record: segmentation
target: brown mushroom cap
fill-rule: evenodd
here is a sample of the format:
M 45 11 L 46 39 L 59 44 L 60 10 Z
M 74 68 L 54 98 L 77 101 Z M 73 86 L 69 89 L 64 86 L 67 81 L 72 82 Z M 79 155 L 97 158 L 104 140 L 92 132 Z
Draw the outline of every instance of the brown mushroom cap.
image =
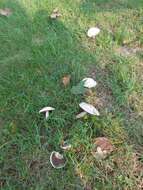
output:
M 96 146 L 101 148 L 102 151 L 107 151 L 107 154 L 111 153 L 112 151 L 113 153 L 114 147 L 108 138 L 104 137 L 99 137 L 95 139 L 95 144 Z

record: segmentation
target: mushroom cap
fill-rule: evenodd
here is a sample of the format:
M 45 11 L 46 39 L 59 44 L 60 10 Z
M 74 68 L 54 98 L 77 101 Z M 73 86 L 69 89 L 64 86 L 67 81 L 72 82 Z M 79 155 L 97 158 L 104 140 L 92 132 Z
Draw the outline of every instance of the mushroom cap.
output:
M 89 37 L 94 37 L 100 33 L 100 29 L 97 27 L 92 27 L 88 30 L 87 35 Z
M 99 116 L 100 114 L 96 108 L 92 105 L 85 102 L 81 102 L 79 105 L 84 111 L 92 115 L 96 115 Z
M 7 16 L 7 17 L 11 15 L 12 13 L 12 11 L 8 8 L 4 8 L 6 9 L 0 9 L 0 15 L 3 16 Z
M 53 151 L 50 156 L 50 162 L 53 167 L 57 169 L 63 168 L 65 166 L 66 162 L 63 156 L 63 154 L 62 156 L 59 152 Z
M 113 152 L 114 148 L 114 147 L 109 139 L 105 137 L 97 137 L 95 140 L 95 145 L 101 148 L 102 151 L 107 151 L 107 153 L 109 153 Z
M 94 79 L 90 78 L 85 78 L 81 81 L 84 81 L 84 87 L 91 88 L 95 87 L 97 84 L 97 83 Z
M 63 141 L 63 142 L 60 147 L 62 148 L 60 149 L 67 150 L 71 149 L 71 147 L 73 146 L 66 141 Z
M 55 108 L 51 107 L 46 107 L 42 108 L 39 112 L 40 113 L 51 111 L 55 110 Z
M 100 160 L 101 159 L 105 159 L 107 156 L 107 151 L 106 150 L 102 151 L 101 147 L 97 147 L 97 151 L 96 152 L 92 152 L 93 156 L 97 159 Z

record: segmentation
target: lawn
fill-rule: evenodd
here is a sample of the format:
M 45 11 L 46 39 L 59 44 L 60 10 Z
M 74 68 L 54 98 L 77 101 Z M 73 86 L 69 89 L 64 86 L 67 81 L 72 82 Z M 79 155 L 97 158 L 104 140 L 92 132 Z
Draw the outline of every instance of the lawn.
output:
M 0 0 L 0 9 L 8 8 L 13 12 L 9 17 L 0 16 L 0 188 L 3 190 L 143 190 L 143 185 L 143 73 L 143 0 L 40 0 Z M 96 160 L 92 153 L 92 149 L 95 139 L 103 136 L 109 139 L 115 147 L 113 153 L 103 160 Z M 86 77 L 93 77 L 97 82 L 97 86 L 92 91 L 83 95 L 73 95 L 70 89 Z M 95 106 L 100 111 L 100 116 L 87 116 L 81 119 L 76 119 L 76 115 L 80 112 L 79 103 L 85 101 Z M 56 169 L 52 167 L 49 158 L 52 151 L 58 151 L 63 154 L 67 161 L 66 166 L 61 169 Z M 87 38 L 87 30 L 93 26 L 99 27 L 101 31 L 95 39 Z M 46 106 L 53 106 L 55 109 L 46 120 L 42 114 L 39 114 L 39 110 Z M 61 142 L 66 139 L 71 143 L 72 147 L 69 151 L 63 151 L 60 147 Z M 60 9 L 61 17 L 54 19 L 49 18 L 54 8 Z M 62 83 L 62 78 L 67 75 L 71 75 L 71 82 L 65 87 Z

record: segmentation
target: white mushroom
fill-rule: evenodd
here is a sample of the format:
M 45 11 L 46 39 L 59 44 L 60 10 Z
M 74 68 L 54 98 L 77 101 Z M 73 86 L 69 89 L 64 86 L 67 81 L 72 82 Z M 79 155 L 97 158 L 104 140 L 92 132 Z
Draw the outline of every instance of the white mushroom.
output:
M 52 18 L 50 19 L 55 19 L 61 16 L 60 12 L 59 11 L 57 7 L 56 9 L 54 9 L 50 17 Z
M 84 87 L 88 88 L 92 88 L 96 86 L 97 84 L 97 83 L 94 79 L 90 78 L 85 78 L 82 80 L 84 83 Z
M 12 13 L 11 9 L 7 8 L 3 9 L 0 9 L 0 16 L 6 16 L 7 17 L 11 15 Z
M 88 113 L 86 112 L 82 112 L 76 115 L 76 119 L 78 119 L 83 117 Z
M 53 167 L 57 169 L 63 168 L 66 164 L 66 162 L 63 156 L 63 154 L 62 156 L 59 152 L 53 151 L 50 156 L 50 162 Z
M 107 157 L 107 151 L 105 150 L 102 151 L 101 147 L 97 147 L 97 151 L 94 153 L 93 154 L 94 157 L 99 160 L 104 159 Z
M 49 111 L 47 111 L 45 115 L 46 119 L 49 117 Z
M 46 107 L 42 108 L 39 112 L 40 113 L 45 113 L 46 119 L 49 117 L 49 111 L 52 111 L 56 109 L 52 107 Z
M 85 102 L 83 102 L 78 105 L 86 112 L 92 115 L 96 115 L 99 116 L 100 114 L 96 108 L 92 105 Z
M 87 35 L 87 36 L 91 38 L 96 38 L 94 37 L 100 33 L 100 29 L 96 27 L 92 27 L 88 30 Z
M 62 148 L 60 149 L 67 150 L 71 149 L 71 147 L 73 146 L 66 141 L 63 141 L 63 142 L 60 147 Z

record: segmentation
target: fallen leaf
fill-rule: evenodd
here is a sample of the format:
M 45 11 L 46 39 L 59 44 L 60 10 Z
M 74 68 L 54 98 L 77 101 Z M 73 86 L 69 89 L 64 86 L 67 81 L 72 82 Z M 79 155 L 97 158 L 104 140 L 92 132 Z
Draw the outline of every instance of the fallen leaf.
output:
M 0 15 L 2 16 L 6 16 L 7 17 L 11 15 L 12 13 L 12 11 L 8 8 L 4 8 L 6 9 L 0 9 Z
M 87 35 L 87 36 L 91 38 L 95 38 L 100 32 L 100 29 L 96 27 L 92 27 L 88 30 Z
M 62 82 L 65 87 L 68 85 L 69 85 L 71 78 L 71 76 L 69 75 L 67 75 L 62 78 Z
M 62 156 L 59 152 L 53 151 L 50 156 L 50 162 L 53 167 L 57 169 L 63 168 L 66 164 L 66 162 L 63 156 L 63 154 Z
M 50 16 L 51 19 L 55 19 L 61 16 L 61 14 L 60 14 L 58 9 L 56 7 L 56 10 L 55 8 Z
M 92 115 L 96 115 L 99 116 L 100 114 L 96 108 L 92 105 L 85 102 L 82 102 L 79 104 L 80 108 L 81 108 L 86 112 Z

